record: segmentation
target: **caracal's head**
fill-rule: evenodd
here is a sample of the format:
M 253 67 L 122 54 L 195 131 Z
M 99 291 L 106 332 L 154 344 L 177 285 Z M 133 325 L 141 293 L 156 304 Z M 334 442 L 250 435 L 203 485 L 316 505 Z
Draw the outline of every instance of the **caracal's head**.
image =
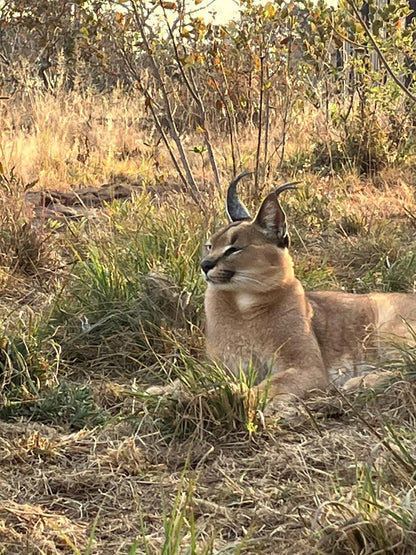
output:
M 256 217 L 252 219 L 247 210 L 238 198 L 236 191 L 236 185 L 241 178 L 249 174 L 246 172 L 236 177 L 230 184 L 227 194 L 227 212 L 231 223 L 213 234 L 204 247 L 205 252 L 201 265 L 203 274 L 210 288 L 249 293 L 264 293 L 279 288 L 293 279 L 293 263 L 288 251 L 289 241 L 286 226 L 286 217 L 278 201 L 279 194 L 286 190 L 295 188 L 296 183 L 290 183 L 282 186 L 270 193 L 263 202 Z

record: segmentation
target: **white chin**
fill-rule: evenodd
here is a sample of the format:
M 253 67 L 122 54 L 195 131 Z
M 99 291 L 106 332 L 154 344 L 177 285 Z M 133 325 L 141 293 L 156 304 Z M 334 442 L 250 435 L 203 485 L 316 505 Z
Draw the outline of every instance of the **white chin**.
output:
M 238 289 L 238 285 L 230 281 L 228 282 L 214 282 L 207 280 L 207 285 L 211 288 L 215 290 L 227 290 L 229 291 Z

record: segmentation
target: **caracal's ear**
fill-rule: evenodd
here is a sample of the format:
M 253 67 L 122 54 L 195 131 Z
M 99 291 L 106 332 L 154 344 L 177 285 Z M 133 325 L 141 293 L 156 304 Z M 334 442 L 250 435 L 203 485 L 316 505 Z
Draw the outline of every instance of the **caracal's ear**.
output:
M 255 219 L 254 222 L 266 236 L 270 240 L 274 242 L 279 248 L 285 248 L 289 246 L 289 238 L 287 234 L 286 217 L 284 212 L 280 205 L 278 198 L 283 191 L 296 189 L 296 185 L 300 182 L 292 182 L 281 186 L 268 195 L 263 202 Z

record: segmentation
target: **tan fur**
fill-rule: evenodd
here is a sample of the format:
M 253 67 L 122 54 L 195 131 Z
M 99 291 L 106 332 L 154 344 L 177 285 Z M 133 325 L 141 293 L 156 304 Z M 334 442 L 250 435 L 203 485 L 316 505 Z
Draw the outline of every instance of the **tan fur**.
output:
M 267 204 L 255 221 L 244 220 L 233 223 L 214 234 L 208 244 L 208 249 L 202 264 L 207 280 L 205 301 L 207 349 L 210 356 L 221 361 L 237 373 L 252 366 L 257 370 L 260 390 L 268 389 L 269 397 L 290 395 L 303 396 L 309 389 L 326 387 L 330 380 L 340 386 L 350 378 L 367 373 L 373 363 L 391 355 L 392 342 L 413 343 L 413 338 L 408 326 L 416 326 L 416 296 L 409 294 L 379 294 L 358 295 L 339 292 L 306 292 L 294 273 L 292 259 L 286 247 L 271 239 L 269 228 L 273 210 L 272 200 L 268 199 Z M 279 206 L 280 213 L 276 215 L 277 223 L 273 229 L 284 228 L 284 215 Z

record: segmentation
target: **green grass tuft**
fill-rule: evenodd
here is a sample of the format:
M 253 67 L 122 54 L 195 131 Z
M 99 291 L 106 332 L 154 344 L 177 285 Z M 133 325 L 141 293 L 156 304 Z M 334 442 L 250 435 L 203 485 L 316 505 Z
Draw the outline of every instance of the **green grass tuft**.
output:
M 0 419 L 11 420 L 23 417 L 27 418 L 33 421 L 63 426 L 76 431 L 85 428 L 91 428 L 103 425 L 108 417 L 105 411 L 96 404 L 93 398 L 89 387 L 66 383 L 63 380 L 58 386 L 47 391 L 44 396 L 33 400 L 19 401 L 17 400 L 6 404 L 0 411 Z

